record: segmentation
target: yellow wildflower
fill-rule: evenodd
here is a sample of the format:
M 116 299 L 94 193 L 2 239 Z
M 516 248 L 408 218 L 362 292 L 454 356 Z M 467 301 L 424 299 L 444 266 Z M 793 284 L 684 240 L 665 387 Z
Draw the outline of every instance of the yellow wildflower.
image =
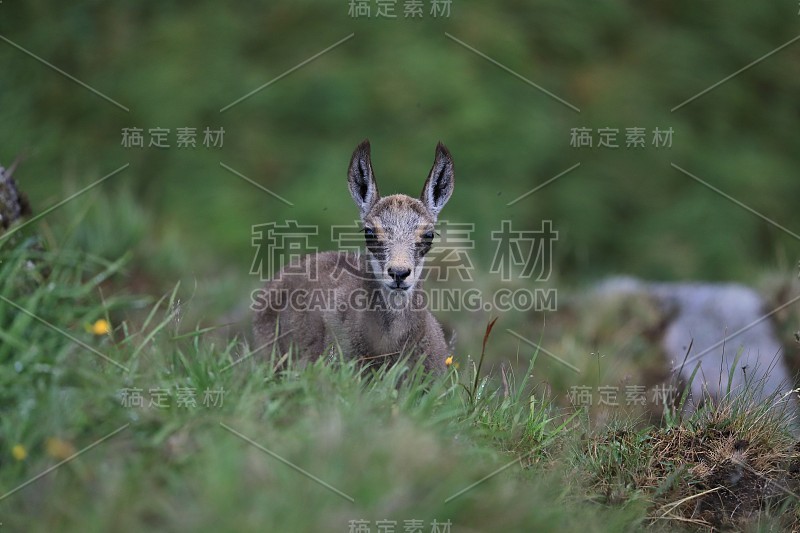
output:
M 24 446 L 17 444 L 12 447 L 12 455 L 17 461 L 21 461 L 25 460 L 27 456 L 27 452 Z
M 451 366 L 453 362 L 453 356 L 451 355 L 447 357 L 445 361 L 446 366 Z
M 91 332 L 95 335 L 104 335 L 110 333 L 110 324 L 104 319 L 98 319 L 91 327 Z
M 75 450 L 71 443 L 56 437 L 51 437 L 47 439 L 45 447 L 47 454 L 54 458 L 62 460 L 72 456 L 75 452 Z

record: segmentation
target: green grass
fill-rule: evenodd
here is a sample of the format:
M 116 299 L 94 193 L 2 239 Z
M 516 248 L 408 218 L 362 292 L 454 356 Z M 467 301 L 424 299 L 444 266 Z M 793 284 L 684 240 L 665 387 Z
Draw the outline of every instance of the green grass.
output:
M 313 364 L 302 372 L 275 372 L 258 356 L 242 359 L 249 350 L 243 341 L 220 339 L 214 332 L 178 333 L 180 310 L 176 289 L 159 300 L 136 326 L 122 319 L 125 302 L 107 299 L 101 303 L 88 297 L 119 265 L 77 266 L 61 256 L 41 252 L 31 271 L 25 271 L 32 244 L 25 243 L 4 255 L 5 292 L 16 305 L 75 336 L 75 341 L 9 305 L 3 306 L 3 388 L 1 488 L 4 493 L 57 462 L 47 442 L 55 437 L 76 451 L 122 427 L 117 435 L 0 502 L 4 526 L 28 530 L 121 528 L 129 531 L 152 525 L 169 530 L 197 529 L 347 530 L 349 519 L 436 519 L 490 526 L 493 508 L 505 508 L 511 524 L 557 524 L 562 518 L 551 504 L 531 514 L 527 500 L 559 499 L 543 485 L 520 482 L 518 466 L 450 501 L 446 500 L 526 450 L 526 461 L 544 455 L 543 447 L 564 428 L 555 423 L 546 405 L 524 394 L 525 380 L 507 396 L 499 395 L 484 379 L 470 395 L 456 370 L 443 380 L 433 381 L 417 368 L 402 366 L 365 375 L 353 363 Z M 122 406 L 120 390 L 168 390 L 170 408 Z M 177 406 L 178 388 L 225 390 L 222 406 Z M 238 432 L 338 488 L 354 501 L 325 488 L 233 433 Z M 108 336 L 94 336 L 82 326 L 107 316 L 115 328 Z M 14 461 L 9 450 L 17 444 L 27 449 L 27 459 Z M 91 347 L 127 369 L 113 365 L 86 347 Z M 29 351 L 13 350 L 25 344 Z
M 0 285 L 4 299 L 0 313 L 0 493 L 5 494 L 67 459 L 62 465 L 0 500 L 0 521 L 8 531 L 97 530 L 349 531 L 351 520 L 383 521 L 422 520 L 428 532 L 433 521 L 452 523 L 452 531 L 521 530 L 564 530 L 609 531 L 699 525 L 702 519 L 685 520 L 691 504 L 679 502 L 707 481 L 696 469 L 703 461 L 675 451 L 673 438 L 704 440 L 703 449 L 718 450 L 734 435 L 759 453 L 761 471 L 790 492 L 797 482 L 791 466 L 796 459 L 784 422 L 766 412 L 731 402 L 684 419 L 674 416 L 664 429 L 636 424 L 634 419 L 620 419 L 600 427 L 590 427 L 583 412 L 562 408 L 540 382 L 537 355 L 519 366 L 479 372 L 494 340 L 488 327 L 478 361 L 459 358 L 445 378 L 433 379 L 407 364 L 367 372 L 348 361 L 318 362 L 303 369 L 273 370 L 266 355 L 251 353 L 245 338 L 211 327 L 194 327 L 184 321 L 191 312 L 179 284 L 157 299 L 129 295 L 122 283 L 134 267 L 128 257 L 111 263 L 76 248 L 49 248 L 36 237 L 21 237 L 0 249 Z M 764 510 L 736 524 L 791 523 L 798 503 L 781 491 L 771 491 Z M 110 333 L 96 336 L 88 327 L 101 318 L 111 323 Z M 220 405 L 203 404 L 205 391 L 225 391 Z M 122 394 L 133 394 L 139 388 L 145 405 L 128 405 Z M 166 392 L 167 407 L 149 406 L 151 397 Z M 196 406 L 178 403 L 193 389 Z M 13 456 L 22 446 L 27 456 Z

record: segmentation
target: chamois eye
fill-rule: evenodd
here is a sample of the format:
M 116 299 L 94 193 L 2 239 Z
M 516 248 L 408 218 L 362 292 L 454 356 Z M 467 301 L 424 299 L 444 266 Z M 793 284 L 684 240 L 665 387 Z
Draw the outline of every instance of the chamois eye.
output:
M 434 237 L 433 231 L 428 231 L 421 235 L 421 240 L 418 242 L 416 244 L 417 249 L 420 256 L 425 256 L 430 250 L 432 246 L 432 242 Z
M 364 228 L 365 240 L 368 246 L 374 246 L 377 242 L 377 238 L 373 228 L 366 227 Z

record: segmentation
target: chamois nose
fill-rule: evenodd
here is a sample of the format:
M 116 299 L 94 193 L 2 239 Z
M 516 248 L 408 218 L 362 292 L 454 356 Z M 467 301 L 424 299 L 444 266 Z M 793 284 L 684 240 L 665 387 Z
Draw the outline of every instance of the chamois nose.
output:
M 391 267 L 387 270 L 389 275 L 395 282 L 399 284 L 400 282 L 404 280 L 411 274 L 411 270 L 407 268 L 401 268 Z

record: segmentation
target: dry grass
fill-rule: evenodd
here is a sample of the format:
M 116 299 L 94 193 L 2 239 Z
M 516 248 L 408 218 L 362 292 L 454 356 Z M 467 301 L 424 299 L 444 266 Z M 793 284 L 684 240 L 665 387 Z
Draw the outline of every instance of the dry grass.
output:
M 788 430 L 788 421 L 780 409 L 750 402 L 750 398 L 739 397 L 706 406 L 681 423 L 661 428 L 653 427 L 639 431 L 625 428 L 604 432 L 588 440 L 581 463 L 591 474 L 592 492 L 605 502 L 618 504 L 635 499 L 646 500 L 651 526 L 665 521 L 672 526 L 730 529 L 750 527 L 765 520 L 775 520 L 783 527 L 794 529 L 800 528 L 796 505 L 800 498 L 800 445 Z

